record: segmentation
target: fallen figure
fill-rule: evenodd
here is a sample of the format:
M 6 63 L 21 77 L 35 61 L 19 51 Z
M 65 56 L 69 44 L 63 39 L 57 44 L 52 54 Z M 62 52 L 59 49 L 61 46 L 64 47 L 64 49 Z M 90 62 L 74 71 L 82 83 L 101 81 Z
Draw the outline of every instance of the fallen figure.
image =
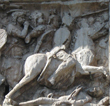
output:
M 54 70 L 54 73 L 50 75 L 51 76 L 47 79 L 48 81 L 48 82 L 44 83 L 43 81 L 44 85 L 48 86 L 49 82 L 51 85 L 57 85 L 55 84 L 60 82 L 58 81 L 62 79 L 60 79 L 59 79 L 62 75 L 66 73 L 66 76 L 70 74 L 72 71 L 73 75 L 72 77 L 71 75 L 71 81 L 70 85 L 73 83 L 76 76 L 76 73 L 80 73 L 82 75 L 87 75 L 97 73 L 102 73 L 107 76 L 105 68 L 102 66 L 94 66 L 90 65 L 94 62 L 95 55 L 94 57 L 94 49 L 93 45 L 94 45 L 92 41 L 89 37 L 86 30 L 90 31 L 89 30 L 91 29 L 81 29 L 80 32 L 85 32 L 81 34 L 80 33 L 78 34 L 79 36 L 80 37 L 82 36 L 82 41 L 80 45 L 79 44 L 78 42 L 78 46 L 77 43 L 80 38 L 79 39 L 76 41 L 76 45 L 77 45 L 75 51 L 74 50 L 72 54 L 69 54 L 64 51 L 66 47 L 65 46 L 65 42 L 69 41 L 68 39 L 64 39 L 60 45 L 58 47 L 58 43 L 49 53 L 43 54 L 35 54 L 28 57 L 25 62 L 24 69 L 25 75 L 17 85 L 4 97 L 7 99 L 14 99 L 19 96 L 14 94 L 21 88 L 28 83 L 38 76 L 38 80 L 36 81 L 40 82 L 44 77 L 45 80 L 45 72 L 47 75 L 47 73 L 49 74 L 52 70 L 51 71 L 52 67 L 48 72 L 46 70 L 51 62 L 51 61 L 54 57 L 59 59 L 61 62 L 57 68 L 58 69 Z M 59 33 L 60 35 L 57 34 L 57 32 L 64 32 L 64 30 L 66 30 L 66 32 L 69 32 L 64 36 L 68 35 L 69 38 L 70 34 L 70 33 L 67 28 L 59 28 L 59 30 L 57 31 L 55 36 L 63 36 L 63 33 Z M 73 70 L 73 69 L 76 65 L 76 70 Z M 57 43 L 57 41 L 53 41 L 56 43 Z M 83 45 L 83 41 L 84 43 L 86 45 Z M 64 75 L 63 78 L 62 78 L 64 81 Z M 21 94 L 23 93 L 18 92 Z M 87 39 L 85 40 L 83 40 L 83 39 Z M 91 44 L 90 42 L 91 40 Z M 86 41 L 88 42 L 85 42 Z M 4 102 L 5 104 L 5 101 Z
M 73 106 L 71 105 L 78 106 L 82 106 L 87 103 L 91 101 L 93 99 L 88 95 L 86 95 L 84 99 L 79 100 L 75 100 L 76 97 L 82 89 L 82 87 L 77 87 L 70 95 L 62 96 L 58 98 L 53 98 L 43 97 L 37 98 L 37 99 L 25 102 L 23 102 L 19 103 L 19 106 L 31 106 L 42 105 L 46 105 L 50 106 L 48 105 L 55 106 L 61 106 L 63 104 L 69 105 Z

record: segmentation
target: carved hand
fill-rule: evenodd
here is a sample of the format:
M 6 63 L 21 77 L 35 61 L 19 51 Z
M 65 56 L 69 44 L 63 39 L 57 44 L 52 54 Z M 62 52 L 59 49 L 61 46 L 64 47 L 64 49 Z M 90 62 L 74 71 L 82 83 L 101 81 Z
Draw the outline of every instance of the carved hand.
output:
M 24 26 L 29 26 L 29 22 L 27 21 L 25 21 L 24 24 Z
M 46 54 L 48 59 L 49 59 L 54 55 L 50 52 L 47 52 Z
M 64 49 L 65 51 L 66 48 L 64 44 L 63 46 L 62 44 L 61 49 Z

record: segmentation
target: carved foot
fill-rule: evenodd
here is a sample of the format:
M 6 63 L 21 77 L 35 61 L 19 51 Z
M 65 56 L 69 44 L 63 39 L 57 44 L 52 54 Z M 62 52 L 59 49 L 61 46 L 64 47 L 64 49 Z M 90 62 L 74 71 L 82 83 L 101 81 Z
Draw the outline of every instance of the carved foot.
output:
M 101 66 L 100 68 L 102 69 L 103 73 L 106 77 L 108 80 L 109 78 L 109 73 L 105 67 Z
M 13 103 L 12 102 L 11 99 L 6 97 L 3 102 L 3 105 L 1 106 L 15 106 L 11 104 Z
M 11 99 L 12 98 L 5 97 L 4 102 L 3 100 L 3 105 L 1 106 L 19 106 L 18 103 Z

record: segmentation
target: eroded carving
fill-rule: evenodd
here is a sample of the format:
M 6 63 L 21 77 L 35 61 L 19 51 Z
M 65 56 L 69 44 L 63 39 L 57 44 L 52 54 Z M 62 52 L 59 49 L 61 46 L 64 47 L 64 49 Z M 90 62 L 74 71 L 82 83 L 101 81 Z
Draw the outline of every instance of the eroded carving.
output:
M 72 14 L 78 11 L 72 7 L 74 5 L 78 5 L 80 8 L 81 4 L 74 4 L 68 6 L 61 3 L 61 7 L 57 7 L 52 1 L 49 5 L 50 11 L 41 6 L 43 9 L 35 9 L 29 10 L 27 6 L 23 9 L 16 9 L 8 11 L 6 15 L 10 18 L 13 18 L 9 22 L 4 28 L 6 28 L 8 35 L 8 41 L 5 37 L 5 42 L 2 47 L 4 46 L 2 53 L 3 57 L 1 59 L 1 69 L 4 75 L 6 75 L 6 79 L 9 85 L 12 89 L 5 97 L 3 104 L 3 106 L 13 106 L 15 105 L 24 106 L 45 105 L 60 106 L 64 104 L 65 106 L 70 105 L 74 105 L 78 106 L 83 105 L 83 106 L 100 105 L 98 106 L 108 104 L 108 99 L 107 95 L 109 82 L 108 53 L 108 8 L 101 7 L 101 4 L 97 5 L 92 2 L 88 5 L 92 6 L 94 5 L 98 7 L 98 9 L 94 8 L 94 12 L 92 7 L 86 15 L 86 2 L 85 7 L 80 10 L 76 16 Z M 41 86 L 42 85 L 48 88 L 48 91 L 37 89 L 36 93 L 37 97 L 32 100 L 26 102 L 22 102 L 16 101 L 17 98 L 22 97 L 25 88 L 30 82 L 34 83 L 38 87 L 42 87 L 42 89 L 47 89 Z M 73 88 L 80 84 L 83 87 L 78 87 L 75 89 Z M 22 66 L 24 66 L 24 77 L 22 77 L 23 70 Z M 42 3 L 39 5 L 48 5 L 48 3 Z M 15 77 L 9 78 L 12 73 Z M 51 10 L 51 5 L 56 6 L 56 9 L 54 6 Z M 62 90 L 58 96 L 58 91 Z M 64 94 L 63 90 L 65 90 L 67 93 Z M 95 97 L 97 101 L 93 101 Z M 36 83 L 33 82 L 36 78 Z M 0 6 L 2 9 L 3 7 L 1 4 Z M 13 65 L 15 61 L 16 65 Z M 45 97 L 41 97 L 42 94 Z M 32 85 L 30 83 L 29 87 Z M 106 88 L 106 91 L 103 89 Z M 3 25 L 0 26 L 3 27 Z

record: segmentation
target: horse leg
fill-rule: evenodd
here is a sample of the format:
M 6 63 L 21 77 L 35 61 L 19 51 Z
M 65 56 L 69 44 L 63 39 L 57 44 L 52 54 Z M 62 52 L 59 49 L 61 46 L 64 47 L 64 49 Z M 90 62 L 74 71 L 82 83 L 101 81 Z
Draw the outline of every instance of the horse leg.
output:
M 89 75 L 91 72 L 91 74 L 98 73 L 103 73 L 106 77 L 107 75 L 106 69 L 102 66 L 97 67 L 99 66 L 82 66 L 82 70 L 83 69 L 81 73 L 81 74 L 85 75 Z
M 12 98 L 13 95 L 14 97 L 14 93 L 18 91 L 18 90 L 29 82 L 33 80 L 35 77 L 39 75 L 43 68 L 46 63 L 46 55 L 42 54 L 38 54 L 40 55 L 36 54 L 34 55 L 33 55 L 27 58 L 26 62 L 25 63 L 25 75 L 17 85 L 6 95 L 6 98 Z

